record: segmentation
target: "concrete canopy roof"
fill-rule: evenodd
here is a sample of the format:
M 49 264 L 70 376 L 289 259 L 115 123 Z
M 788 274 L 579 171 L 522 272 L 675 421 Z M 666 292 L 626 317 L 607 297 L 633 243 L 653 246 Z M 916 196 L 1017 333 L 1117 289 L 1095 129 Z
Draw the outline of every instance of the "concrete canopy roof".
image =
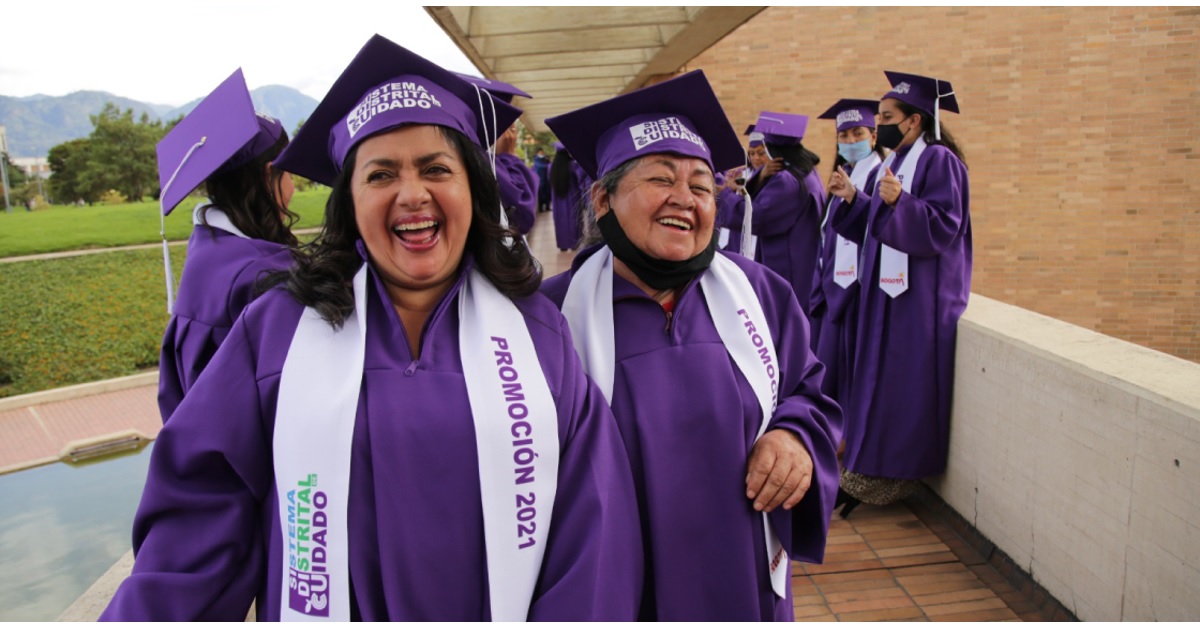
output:
M 533 95 L 533 99 L 516 98 L 514 104 L 526 111 L 521 120 L 533 131 L 548 131 L 543 119 L 608 99 L 674 75 L 683 65 L 761 11 L 764 7 L 693 7 L 671 6 L 615 7 L 458 7 L 426 7 L 427 11 L 486 78 L 508 82 Z

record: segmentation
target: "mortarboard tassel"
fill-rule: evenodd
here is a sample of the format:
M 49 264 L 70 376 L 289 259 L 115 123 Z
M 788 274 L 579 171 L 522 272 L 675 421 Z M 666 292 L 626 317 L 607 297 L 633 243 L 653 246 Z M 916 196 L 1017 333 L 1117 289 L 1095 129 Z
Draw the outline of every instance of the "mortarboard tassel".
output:
M 940 94 L 940 80 L 935 80 L 935 91 L 936 95 L 935 100 L 934 114 L 935 120 L 935 137 L 937 140 L 941 140 L 940 121 L 940 98 L 955 95 L 953 90 L 946 94 Z
M 190 148 L 176 169 L 160 192 L 160 235 L 162 239 L 166 287 L 167 313 L 173 315 L 175 281 L 170 259 L 168 243 L 165 233 L 165 209 L 161 205 L 167 191 L 184 165 L 196 149 L 204 145 L 208 137 L 204 136 Z

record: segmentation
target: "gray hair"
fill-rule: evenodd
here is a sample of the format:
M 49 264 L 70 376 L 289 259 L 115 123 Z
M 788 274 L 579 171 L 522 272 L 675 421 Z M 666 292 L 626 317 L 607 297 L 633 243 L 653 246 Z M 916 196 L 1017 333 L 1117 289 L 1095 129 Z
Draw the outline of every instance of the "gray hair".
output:
M 583 204 L 582 219 L 583 223 L 580 249 L 602 242 L 602 237 L 596 223 L 596 214 L 595 209 L 591 204 L 592 197 L 590 190 L 585 198 L 579 203 Z M 636 156 L 604 174 L 592 187 L 593 191 L 596 186 L 601 186 L 610 198 L 614 195 L 620 183 L 626 175 L 636 167 L 645 158 Z

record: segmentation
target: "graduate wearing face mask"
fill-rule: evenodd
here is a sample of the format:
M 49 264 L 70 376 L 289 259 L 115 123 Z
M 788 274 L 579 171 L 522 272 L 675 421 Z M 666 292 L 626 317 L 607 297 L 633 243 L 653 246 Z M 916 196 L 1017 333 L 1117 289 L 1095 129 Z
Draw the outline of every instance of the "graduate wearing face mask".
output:
M 802 144 L 809 116 L 777 112 L 763 111 L 754 126 L 754 132 L 762 136 L 761 148 L 752 147 L 750 159 L 756 159 L 755 155 L 760 149 L 766 160 L 745 183 L 751 199 L 751 231 L 758 239 L 756 260 L 788 280 L 806 311 L 817 260 L 820 236 L 820 215 L 825 205 L 825 189 L 815 167 L 821 159 Z M 732 206 L 725 221 L 738 225 L 744 224 L 745 199 Z
M 859 245 L 859 310 L 852 380 L 846 400 L 846 423 L 842 483 L 847 511 L 859 502 L 884 505 L 910 494 L 922 478 L 943 473 L 946 465 L 957 322 L 965 310 L 970 290 L 972 247 L 967 169 L 959 148 L 940 120 L 939 110 L 959 112 L 954 90 L 948 81 L 908 74 L 885 72 L 893 88 L 881 99 L 876 131 L 879 144 L 894 150 L 877 169 L 877 175 L 860 188 L 843 169 L 830 179 L 830 193 L 842 198 L 830 219 L 836 232 Z
M 814 333 L 818 338 L 815 352 L 828 371 L 822 385 L 823 392 L 844 406 L 852 373 L 858 306 L 858 245 L 834 231 L 830 217 L 843 202 L 841 197 L 831 194 L 822 216 L 821 247 L 809 303 L 814 323 Z M 858 99 L 842 99 L 821 115 L 820 119 L 834 120 L 836 124 L 837 153 L 830 182 L 845 177 L 862 189 L 886 155 L 876 142 L 875 119 L 879 101 Z

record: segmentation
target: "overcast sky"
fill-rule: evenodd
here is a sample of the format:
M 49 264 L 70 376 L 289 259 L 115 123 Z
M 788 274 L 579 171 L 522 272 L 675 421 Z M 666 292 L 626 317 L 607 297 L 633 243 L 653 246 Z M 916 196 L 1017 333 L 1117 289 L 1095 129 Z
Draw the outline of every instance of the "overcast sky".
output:
M 80 90 L 100 90 L 149 103 L 177 106 L 205 95 L 240 66 L 251 89 L 266 85 L 286 85 L 320 100 L 334 80 L 372 34 L 380 34 L 450 70 L 481 75 L 421 6 L 410 6 L 396 0 L 86 0 L 4 0 L 0 8 L 0 96 L 63 95 Z

